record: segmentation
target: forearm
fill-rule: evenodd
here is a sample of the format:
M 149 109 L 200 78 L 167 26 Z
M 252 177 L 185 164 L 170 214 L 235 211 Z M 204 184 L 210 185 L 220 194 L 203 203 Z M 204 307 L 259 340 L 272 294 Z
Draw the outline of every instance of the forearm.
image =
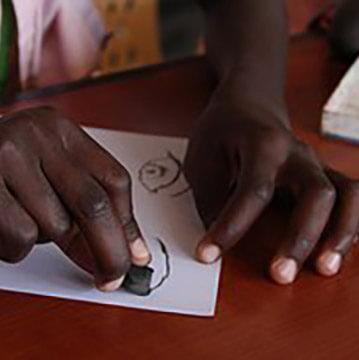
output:
M 205 10 L 206 24 L 207 54 L 217 73 L 219 82 L 219 87 L 225 95 L 236 103 L 256 101 L 260 106 L 262 102 L 278 105 L 284 109 L 284 93 L 286 72 L 288 32 L 285 5 L 283 0 L 273 0 L 269 1 L 257 0 L 201 0 L 201 4 Z

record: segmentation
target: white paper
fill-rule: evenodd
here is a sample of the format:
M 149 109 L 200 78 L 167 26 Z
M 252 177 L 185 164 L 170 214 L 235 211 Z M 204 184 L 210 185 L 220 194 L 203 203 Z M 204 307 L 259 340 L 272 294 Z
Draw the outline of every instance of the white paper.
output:
M 220 263 L 208 266 L 196 262 L 193 257 L 195 246 L 205 231 L 195 208 L 191 192 L 186 191 L 188 187 L 182 174 L 178 172 L 178 166 L 175 159 L 183 160 L 188 141 L 184 139 L 124 133 L 116 131 L 99 129 L 85 129 L 89 134 L 108 150 L 127 168 L 133 178 L 133 193 L 135 214 L 145 238 L 149 244 L 153 257 L 151 265 L 155 270 L 153 284 L 157 283 L 164 273 L 165 259 L 156 238 L 160 238 L 164 242 L 169 254 L 171 272 L 167 281 L 158 289 L 154 291 L 147 297 L 140 297 L 121 290 L 114 293 L 102 293 L 93 288 L 90 276 L 69 261 L 56 246 L 51 244 L 37 246 L 25 260 L 18 264 L 12 265 L 0 263 L 0 288 L 15 291 L 56 297 L 159 311 L 205 316 L 214 316 L 220 270 Z M 143 179 L 145 186 L 139 181 L 140 168 Z
M 327 135 L 350 140 L 355 142 L 359 142 L 359 57 L 345 75 L 325 106 L 323 112 L 321 125 L 322 133 Z

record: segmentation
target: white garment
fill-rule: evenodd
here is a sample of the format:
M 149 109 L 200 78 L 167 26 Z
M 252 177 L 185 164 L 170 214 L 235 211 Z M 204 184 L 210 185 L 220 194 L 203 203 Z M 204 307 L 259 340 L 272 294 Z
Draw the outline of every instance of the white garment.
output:
M 106 34 L 104 25 L 92 1 L 88 0 L 12 0 L 16 14 L 18 26 L 18 34 L 20 77 L 23 88 L 31 86 L 44 86 L 59 82 L 76 80 L 88 74 L 98 64 L 102 43 Z

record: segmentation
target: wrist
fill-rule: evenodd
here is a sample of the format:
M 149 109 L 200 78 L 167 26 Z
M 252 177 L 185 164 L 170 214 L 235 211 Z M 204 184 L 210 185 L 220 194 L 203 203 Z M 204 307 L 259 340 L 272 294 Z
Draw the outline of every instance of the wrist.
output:
M 244 117 L 248 118 L 259 119 L 268 123 L 269 124 L 273 124 L 277 123 L 289 129 L 291 128 L 286 103 L 284 98 L 285 97 L 279 94 L 269 93 L 260 89 L 242 87 L 241 85 L 230 80 L 220 82 L 213 94 L 209 106 L 211 107 L 222 108 L 227 112 L 229 111 L 238 114 L 237 118 L 239 119 Z

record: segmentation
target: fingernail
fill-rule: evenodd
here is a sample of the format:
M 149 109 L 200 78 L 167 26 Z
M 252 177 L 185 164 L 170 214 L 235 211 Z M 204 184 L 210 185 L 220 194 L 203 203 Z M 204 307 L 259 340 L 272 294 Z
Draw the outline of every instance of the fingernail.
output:
M 206 243 L 208 244 L 200 244 L 197 250 L 197 253 L 199 260 L 205 263 L 209 264 L 214 262 L 218 260 L 221 255 L 221 250 L 219 246 L 215 244 L 211 243 Z
M 281 257 L 276 260 L 271 264 L 270 271 L 272 278 L 278 283 L 284 285 L 292 283 L 295 279 L 298 271 L 298 267 L 296 261 L 293 259 Z
M 143 266 L 147 265 L 150 260 L 150 254 L 144 242 L 141 238 L 139 238 L 129 244 L 132 256 L 132 260 L 134 264 L 139 266 Z
M 325 276 L 332 276 L 338 273 L 342 263 L 342 257 L 340 253 L 333 251 L 328 250 L 321 255 L 320 256 L 317 261 L 317 269 L 319 273 Z
M 125 276 L 122 276 L 121 278 L 105 283 L 96 285 L 98 289 L 99 290 L 103 292 L 112 292 L 118 290 L 121 286 L 124 280 Z

